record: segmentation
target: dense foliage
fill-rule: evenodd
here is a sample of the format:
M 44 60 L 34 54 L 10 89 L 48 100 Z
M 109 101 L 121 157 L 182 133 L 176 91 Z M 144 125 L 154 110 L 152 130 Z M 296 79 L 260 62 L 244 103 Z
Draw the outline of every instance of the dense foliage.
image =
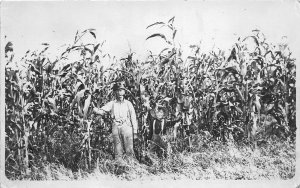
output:
M 118 60 L 109 57 L 111 64 L 108 68 L 104 68 L 102 60 L 110 54 L 104 54 L 101 50 L 103 43 L 86 44 L 81 41 L 87 34 L 97 38 L 93 29 L 77 32 L 73 44 L 69 45 L 61 55 L 54 61 L 50 61 L 46 54 L 50 44 L 42 44 L 46 47 L 41 51 L 28 51 L 19 63 L 14 61 L 12 43 L 7 43 L 5 50 L 6 59 L 5 78 L 5 137 L 5 171 L 8 178 L 13 179 L 25 178 L 44 164 L 57 164 L 74 171 L 83 170 L 90 170 L 98 166 L 99 161 L 112 160 L 112 147 L 110 133 L 110 120 L 108 116 L 102 117 L 94 116 L 92 112 L 93 106 L 100 107 L 113 98 L 111 84 L 117 81 L 124 81 L 129 91 L 127 98 L 133 103 L 139 119 L 140 131 L 143 127 L 142 115 L 145 110 L 157 103 L 163 103 L 168 110 L 168 119 L 174 118 L 176 100 L 183 95 L 189 96 L 190 106 L 190 112 L 194 135 L 190 152 L 198 150 L 201 137 L 210 138 L 201 146 L 208 147 L 217 139 L 223 143 L 232 142 L 239 144 L 249 144 L 254 146 L 267 143 L 270 137 L 281 141 L 294 140 L 296 131 L 295 109 L 296 91 L 295 85 L 296 77 L 295 60 L 286 44 L 274 45 L 268 42 L 263 34 L 259 30 L 254 30 L 252 35 L 243 39 L 239 38 L 233 46 L 229 56 L 225 56 L 225 52 L 219 49 L 204 53 L 199 45 L 190 45 L 193 54 L 182 60 L 182 49 L 175 39 L 177 30 L 173 24 L 174 17 L 166 22 L 157 22 L 148 26 L 153 27 L 160 26 L 168 28 L 170 33 L 155 33 L 147 38 L 150 43 L 152 38 L 162 38 L 166 43 L 165 48 L 158 54 L 150 53 L 146 61 L 134 59 L 134 53 L 130 51 L 127 57 Z M 179 142 L 173 143 L 171 136 L 167 143 L 171 148 L 169 156 L 176 152 L 187 152 L 185 138 L 178 138 Z M 140 142 L 137 146 L 140 153 L 144 153 L 147 149 Z M 15 64 L 24 67 L 16 69 Z

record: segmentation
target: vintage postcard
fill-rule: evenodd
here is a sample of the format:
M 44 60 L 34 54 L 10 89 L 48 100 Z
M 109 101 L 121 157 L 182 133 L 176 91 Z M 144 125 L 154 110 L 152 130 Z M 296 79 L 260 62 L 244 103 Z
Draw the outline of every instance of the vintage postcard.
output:
M 296 71 L 300 56 L 300 0 L 275 1 L 270 0 L 228 1 L 209 1 L 4 1 L 0 2 L 1 18 L 1 87 L 0 91 L 1 131 L 1 142 L 0 187 L 89 187 L 146 187 L 161 186 L 176 187 L 284 187 L 299 188 L 299 128 L 296 123 L 299 118 L 296 108 L 299 96 L 296 91 L 298 84 Z

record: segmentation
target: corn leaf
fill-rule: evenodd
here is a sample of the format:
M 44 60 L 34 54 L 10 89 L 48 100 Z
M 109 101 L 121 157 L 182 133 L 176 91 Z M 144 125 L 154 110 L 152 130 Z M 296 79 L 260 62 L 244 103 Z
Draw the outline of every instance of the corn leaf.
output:
M 173 39 L 174 39 L 177 32 L 177 30 L 174 30 L 173 35 Z
M 243 42 L 249 38 L 252 38 L 257 46 L 259 46 L 259 44 L 258 40 L 256 36 L 248 36 L 249 37 L 245 37 L 243 40 Z
M 158 33 L 155 34 L 152 34 L 152 35 L 146 38 L 146 40 L 147 40 L 154 37 L 160 37 L 164 39 L 166 42 L 167 40 L 165 36 L 165 35 Z
M 245 102 L 244 96 L 243 96 L 241 92 L 237 87 L 238 86 L 235 86 L 236 92 L 237 90 L 238 95 L 243 102 Z
M 148 26 L 147 26 L 146 30 L 147 29 L 153 26 L 158 25 L 164 25 L 166 23 L 162 22 L 157 22 L 155 23 L 154 23 Z
M 168 22 L 169 23 L 173 24 L 175 17 L 174 15 Z
M 231 61 L 232 59 L 237 60 L 236 52 L 235 48 L 233 48 L 230 55 L 227 60 L 227 62 Z
M 85 101 L 83 111 L 84 118 L 86 118 L 87 117 L 87 113 L 91 102 L 91 95 L 89 95 Z
M 13 50 L 13 46 L 12 42 L 8 42 L 5 47 L 5 54 L 10 51 L 12 52 Z
M 96 35 L 93 31 L 89 31 L 92 36 L 96 39 Z
M 97 44 L 94 48 L 94 54 L 96 52 L 100 44 Z

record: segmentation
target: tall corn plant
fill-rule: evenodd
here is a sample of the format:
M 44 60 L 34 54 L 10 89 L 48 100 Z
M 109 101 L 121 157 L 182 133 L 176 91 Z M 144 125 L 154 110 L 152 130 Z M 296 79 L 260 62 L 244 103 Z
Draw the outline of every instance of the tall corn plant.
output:
M 280 127 L 284 128 L 284 132 L 288 131 L 288 117 L 284 110 L 288 108 L 287 98 L 288 94 L 286 88 L 288 87 L 283 81 L 287 80 L 288 71 L 285 67 L 284 58 L 279 59 L 280 52 L 273 52 L 272 50 L 266 42 L 265 36 L 258 31 L 253 31 L 254 35 L 249 36 L 235 44 L 227 61 L 227 67 L 222 69 L 218 69 L 218 71 L 222 71 L 222 82 L 228 84 L 226 87 L 229 92 L 237 96 L 233 98 L 231 97 L 227 99 L 235 99 L 233 100 L 229 100 L 229 105 L 235 107 L 237 111 L 241 113 L 244 126 L 243 131 L 248 140 L 255 142 L 258 128 L 261 124 L 260 118 L 261 116 L 261 108 L 266 105 L 266 99 L 274 103 L 275 108 L 266 112 L 271 114 L 277 121 Z M 279 92 L 279 95 L 276 99 L 270 92 L 274 86 L 278 89 L 282 89 L 283 93 Z M 286 58 L 289 63 L 291 69 L 294 68 L 292 58 Z M 270 80 L 277 80 L 274 85 L 270 85 Z M 250 43 L 245 43 L 252 39 L 252 51 L 249 44 Z M 277 71 L 282 69 L 287 71 L 279 71 L 280 74 L 276 75 Z M 272 66 L 277 68 L 272 70 Z M 268 58 L 269 54 L 272 59 Z M 272 55 L 276 53 L 278 55 Z
M 157 78 L 162 80 L 164 82 L 163 85 L 166 84 L 172 85 L 173 84 L 178 84 L 179 79 L 180 81 L 180 76 L 185 74 L 181 74 L 181 66 L 183 62 L 181 55 L 182 54 L 180 46 L 176 43 L 175 39 L 177 31 L 176 26 L 175 28 L 174 23 L 175 17 L 170 18 L 167 22 L 157 22 L 152 24 L 147 27 L 147 29 L 156 26 L 166 27 L 169 31 L 166 33 L 155 33 L 147 37 L 146 41 L 147 40 L 158 37 L 163 39 L 166 43 L 166 47 L 163 49 L 161 51 L 153 60 L 156 67 Z
M 93 119 L 91 111 L 91 106 L 98 106 L 104 102 L 107 102 L 102 98 L 103 94 L 107 92 L 106 84 L 104 78 L 104 73 L 103 68 L 100 63 L 100 57 L 102 53 L 100 47 L 104 44 L 77 44 L 80 40 L 86 33 L 90 33 L 96 39 L 96 35 L 92 29 L 90 29 L 82 32 L 81 34 L 77 33 L 75 37 L 74 44 L 68 48 L 62 55 L 62 56 L 66 53 L 74 52 L 79 54 L 81 58 L 79 61 L 72 62 L 69 64 L 65 65 L 61 71 L 64 76 L 64 80 L 65 81 L 61 82 L 67 86 L 69 90 L 73 91 L 73 98 L 72 102 L 70 106 L 70 113 L 67 115 L 74 121 L 79 121 L 79 128 L 77 132 L 82 138 L 79 146 L 82 156 L 84 160 L 85 167 L 91 170 L 92 162 L 92 150 L 96 150 L 91 145 L 92 138 L 95 132 L 95 127 L 93 123 Z
M 6 68 L 6 121 L 6 132 L 7 136 L 6 139 L 8 146 L 5 148 L 11 148 L 12 141 L 15 140 L 17 144 L 15 151 L 7 150 L 7 160 L 13 161 L 17 158 L 15 170 L 28 174 L 28 169 L 31 161 L 36 157 L 32 150 L 36 150 L 41 149 L 36 147 L 31 141 L 33 139 L 38 141 L 37 134 L 45 136 L 45 130 L 41 129 L 39 122 L 40 122 L 40 118 L 46 110 L 43 106 L 45 105 L 42 98 L 45 94 L 43 84 L 47 75 L 43 74 L 44 67 L 43 66 L 49 59 L 45 59 L 44 53 L 48 48 L 46 43 L 46 47 L 40 52 L 32 52 L 31 55 L 28 51 L 25 57 L 29 56 L 32 58 L 27 58 L 24 62 L 27 67 L 19 70 L 13 70 L 8 66 L 13 63 L 11 58 L 7 63 Z M 53 114 L 50 112 L 47 118 L 51 118 Z
M 257 130 L 257 123 L 260 123 L 261 102 L 260 101 L 262 87 L 261 86 L 262 82 L 261 77 L 261 69 L 265 66 L 263 61 L 255 56 L 257 50 L 259 51 L 259 41 L 258 36 L 253 35 L 245 38 L 244 40 L 239 40 L 235 45 L 226 61 L 223 62 L 223 67 L 215 70 L 216 89 L 214 101 L 215 112 L 215 116 L 222 115 L 225 122 L 221 123 L 224 125 L 222 134 L 223 140 L 225 139 L 224 132 L 225 127 L 230 133 L 234 130 L 240 132 L 248 138 L 246 139 L 253 141 Z M 253 39 L 255 47 L 253 52 L 249 51 L 246 40 Z M 262 40 L 260 43 L 265 43 Z M 236 118 L 240 116 L 241 118 Z
M 41 52 L 32 52 L 28 51 L 22 60 L 25 67 L 19 70 L 12 70 L 9 66 L 12 62 L 12 58 L 8 59 L 6 69 L 6 136 L 6 147 L 7 165 L 13 164 L 13 167 L 6 166 L 14 172 L 9 174 L 28 172 L 31 165 L 38 161 L 46 161 L 53 162 L 58 160 L 71 165 L 72 157 L 66 155 L 78 140 L 82 138 L 79 150 L 85 150 L 87 153 L 87 166 L 91 167 L 91 144 L 90 144 L 92 124 L 89 109 L 92 99 L 92 93 L 96 91 L 99 81 L 104 86 L 101 66 L 97 68 L 93 66 L 100 63 L 99 53 L 96 53 L 102 44 L 78 44 L 81 39 L 87 32 L 96 37 L 95 33 L 90 29 L 81 33 L 77 33 L 73 44 L 66 49 L 56 61 L 52 62 L 44 55 L 50 45 L 44 43 L 45 47 Z M 81 60 L 65 64 L 69 54 L 78 51 L 82 58 Z M 69 118 L 70 105 L 74 106 L 75 102 L 78 111 Z M 78 133 L 78 131 L 84 129 L 81 135 L 74 137 L 74 132 Z M 12 50 L 8 44 L 6 53 Z M 67 142 L 72 145 L 69 148 Z M 68 140 L 71 135 L 72 139 Z
M 192 55 L 188 56 L 188 73 L 190 76 L 190 82 L 194 91 L 194 98 L 196 110 L 195 112 L 195 116 L 199 131 L 200 130 L 208 130 L 209 132 L 219 138 L 221 132 L 223 132 L 228 127 L 224 127 L 225 122 L 221 122 L 222 118 L 228 119 L 227 117 L 228 115 L 221 111 L 225 111 L 223 109 L 228 103 L 224 99 L 224 92 L 228 92 L 227 83 L 223 82 L 221 75 L 224 74 L 220 69 L 225 60 L 224 51 L 220 50 L 212 50 L 208 53 L 202 53 L 200 45 L 191 45 Z
M 287 50 L 287 46 L 279 46 L 281 49 L 276 50 L 266 43 L 266 40 L 263 34 L 258 31 L 254 31 L 254 35 L 245 38 L 243 41 L 251 39 L 254 41 L 255 47 L 253 51 L 247 50 L 248 54 L 244 55 L 244 60 L 240 58 L 247 49 L 247 46 L 237 45 L 237 59 L 240 59 L 240 64 L 241 74 L 245 81 L 241 86 L 240 90 L 244 91 L 244 99 L 241 94 L 240 96 L 245 106 L 243 110 L 246 121 L 246 132 L 249 139 L 249 135 L 255 135 L 255 131 L 258 129 L 255 121 L 251 123 L 247 120 L 253 119 L 252 120 L 258 119 L 258 123 L 260 124 L 260 117 L 261 107 L 270 104 L 274 106 L 270 109 L 266 109 L 265 113 L 273 116 L 277 121 L 281 133 L 289 133 L 288 119 L 289 103 L 288 104 L 289 92 L 293 90 L 293 79 L 291 83 L 289 79 L 291 78 L 295 68 L 294 61 L 291 57 L 291 53 Z M 255 118 L 257 112 L 258 118 Z M 253 133 L 249 134 L 250 130 Z M 283 51 L 286 50 L 284 55 Z M 293 98 L 291 95 L 290 100 Z M 245 109 L 246 106 L 249 110 Z M 272 91 L 278 91 L 275 93 Z

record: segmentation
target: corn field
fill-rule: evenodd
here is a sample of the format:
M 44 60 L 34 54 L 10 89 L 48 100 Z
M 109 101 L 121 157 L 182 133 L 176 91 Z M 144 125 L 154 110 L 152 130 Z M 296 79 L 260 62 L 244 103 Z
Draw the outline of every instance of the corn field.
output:
M 43 172 L 46 165 L 58 165 L 73 172 L 90 173 L 97 169 L 106 165 L 106 170 L 102 170 L 103 174 L 114 173 L 113 167 L 106 163 L 113 160 L 113 149 L 111 133 L 111 121 L 109 116 L 95 116 L 92 111 L 93 107 L 101 107 L 113 98 L 111 86 L 114 82 L 123 81 L 128 91 L 126 97 L 134 105 L 139 124 L 139 133 L 143 136 L 147 123 L 142 119 L 147 109 L 158 103 L 164 105 L 168 113 L 166 118 L 171 121 L 177 118 L 175 114 L 177 101 L 183 99 L 184 103 L 188 103 L 189 135 L 181 134 L 175 140 L 172 126 L 166 141 L 170 149 L 166 158 L 158 159 L 154 156 L 149 156 L 155 166 L 155 158 L 159 165 L 176 163 L 176 157 L 186 154 L 203 153 L 217 143 L 220 150 L 232 144 L 241 149 L 250 148 L 250 153 L 265 147 L 270 147 L 284 142 L 290 145 L 295 142 L 296 132 L 296 73 L 295 60 L 287 44 L 271 44 L 260 30 L 253 30 L 251 36 L 239 37 L 233 45 L 228 56 L 224 50 L 216 49 L 207 52 L 203 52 L 200 45 L 190 45 L 191 55 L 183 59 L 182 50 L 176 39 L 175 17 L 163 22 L 152 23 L 147 28 L 156 28 L 157 32 L 145 37 L 148 43 L 154 38 L 158 38 L 166 43 L 159 55 L 150 53 L 145 60 L 136 60 L 134 52 L 130 51 L 127 57 L 116 59 L 110 54 L 106 54 L 102 51 L 103 43 L 82 43 L 83 39 L 88 35 L 97 38 L 94 28 L 75 33 L 74 42 L 68 45 L 63 53 L 57 55 L 56 60 L 52 61 L 47 56 L 47 51 L 51 44 L 43 44 L 44 49 L 40 51 L 28 51 L 19 62 L 15 62 L 13 44 L 9 41 L 5 47 L 5 171 L 7 179 L 48 179 L 37 174 L 38 171 Z M 146 141 L 142 139 L 135 143 L 136 156 L 141 164 L 147 153 Z M 105 57 L 110 63 L 108 67 L 103 64 Z M 146 174 L 150 176 L 157 172 L 148 170 Z M 165 33 L 161 32 L 160 27 L 169 28 Z M 22 65 L 21 69 L 14 69 L 14 64 Z M 231 179 L 232 177 L 219 176 L 219 178 Z M 202 169 L 206 159 L 202 157 Z M 146 164 L 145 168 L 149 169 L 152 165 Z M 291 177 L 282 174 L 281 178 Z M 241 175 L 240 179 L 248 179 Z

